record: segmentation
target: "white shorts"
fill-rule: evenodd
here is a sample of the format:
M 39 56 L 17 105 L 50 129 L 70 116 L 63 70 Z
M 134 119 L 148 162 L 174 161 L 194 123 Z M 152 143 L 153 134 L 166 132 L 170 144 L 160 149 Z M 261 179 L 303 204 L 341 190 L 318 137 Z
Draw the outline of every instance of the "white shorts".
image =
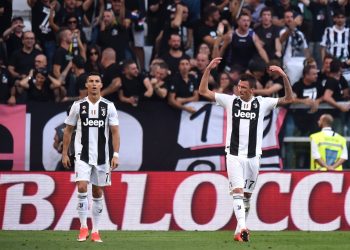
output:
M 135 30 L 134 25 L 132 29 L 132 30 L 134 41 L 134 46 L 137 47 L 144 47 L 145 45 L 145 32 L 144 30 L 138 31 Z
M 227 154 L 226 156 L 227 170 L 229 182 L 229 190 L 232 195 L 234 188 L 243 188 L 246 193 L 252 193 L 255 187 L 259 171 L 260 163 L 260 155 L 253 158 L 248 158 L 236 156 L 230 155 L 232 154 Z
M 76 160 L 75 163 L 75 181 L 87 181 L 96 186 L 110 186 L 111 184 L 111 175 L 110 168 L 109 164 L 97 165 L 96 166 L 88 164 L 85 162 L 80 160 Z

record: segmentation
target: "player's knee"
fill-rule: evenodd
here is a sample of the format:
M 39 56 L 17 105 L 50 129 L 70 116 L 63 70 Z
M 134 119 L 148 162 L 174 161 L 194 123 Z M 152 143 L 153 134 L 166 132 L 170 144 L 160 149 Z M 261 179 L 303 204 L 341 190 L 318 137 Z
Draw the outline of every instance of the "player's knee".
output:
M 101 198 L 103 195 L 103 189 L 104 188 L 100 187 L 93 185 L 92 188 L 92 194 L 93 198 Z
M 79 181 L 77 183 L 77 188 L 79 193 L 86 193 L 87 191 L 87 183 L 84 181 L 85 182 Z
M 233 196 L 242 196 L 243 198 L 244 191 L 243 193 L 243 188 L 235 188 L 231 190 L 230 194 Z

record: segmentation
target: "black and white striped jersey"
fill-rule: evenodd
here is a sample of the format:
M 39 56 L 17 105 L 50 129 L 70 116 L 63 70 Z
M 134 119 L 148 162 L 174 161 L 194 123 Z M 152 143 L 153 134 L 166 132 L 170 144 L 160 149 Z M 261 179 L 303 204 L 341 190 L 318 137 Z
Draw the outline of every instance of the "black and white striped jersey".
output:
M 118 126 L 119 123 L 117 111 L 113 103 L 101 97 L 96 103 L 93 103 L 86 97 L 76 102 L 72 105 L 68 118 L 67 116 L 65 123 L 73 126 L 77 126 L 75 140 L 74 144 L 75 148 L 75 156 L 77 160 L 79 159 L 91 165 L 101 165 L 109 162 L 109 126 Z
M 350 31 L 348 27 L 344 27 L 344 28 L 340 30 L 335 27 L 337 26 L 332 26 L 334 27 L 327 27 L 324 32 L 322 39 L 320 43 L 321 46 L 325 47 L 327 52 L 337 58 L 343 61 L 349 59 Z
M 242 100 L 239 96 L 215 93 L 216 103 L 225 108 L 227 114 L 226 139 L 226 153 L 244 157 L 251 158 L 262 154 L 263 121 L 266 114 L 276 107 L 279 98 L 263 97 L 260 96 L 256 97 L 252 97 L 250 101 L 246 102 Z

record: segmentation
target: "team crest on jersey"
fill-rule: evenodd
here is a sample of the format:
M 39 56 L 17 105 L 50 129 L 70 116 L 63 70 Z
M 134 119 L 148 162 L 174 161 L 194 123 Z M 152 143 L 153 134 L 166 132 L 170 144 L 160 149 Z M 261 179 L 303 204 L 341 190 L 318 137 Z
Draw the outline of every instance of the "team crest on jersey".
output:
M 106 108 L 105 107 L 101 107 L 101 114 L 102 116 L 106 116 Z
M 257 109 L 257 103 L 255 102 L 252 103 L 254 109 Z
M 87 113 L 86 110 L 86 106 L 83 106 L 82 109 L 83 109 L 82 114 L 86 114 Z

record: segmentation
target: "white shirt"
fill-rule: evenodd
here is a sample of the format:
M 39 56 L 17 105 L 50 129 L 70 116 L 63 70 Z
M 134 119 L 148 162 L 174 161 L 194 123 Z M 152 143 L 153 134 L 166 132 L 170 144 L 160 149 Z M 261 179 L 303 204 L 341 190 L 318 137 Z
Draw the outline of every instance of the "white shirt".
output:
M 263 97 L 259 96 L 257 97 L 253 97 L 247 102 L 244 101 L 239 97 L 235 95 L 231 95 L 215 93 L 215 99 L 218 105 L 224 107 L 227 113 L 226 140 L 226 153 L 241 156 L 249 158 L 261 155 L 262 151 L 261 147 L 263 134 L 263 124 L 264 116 L 276 106 L 279 98 Z

